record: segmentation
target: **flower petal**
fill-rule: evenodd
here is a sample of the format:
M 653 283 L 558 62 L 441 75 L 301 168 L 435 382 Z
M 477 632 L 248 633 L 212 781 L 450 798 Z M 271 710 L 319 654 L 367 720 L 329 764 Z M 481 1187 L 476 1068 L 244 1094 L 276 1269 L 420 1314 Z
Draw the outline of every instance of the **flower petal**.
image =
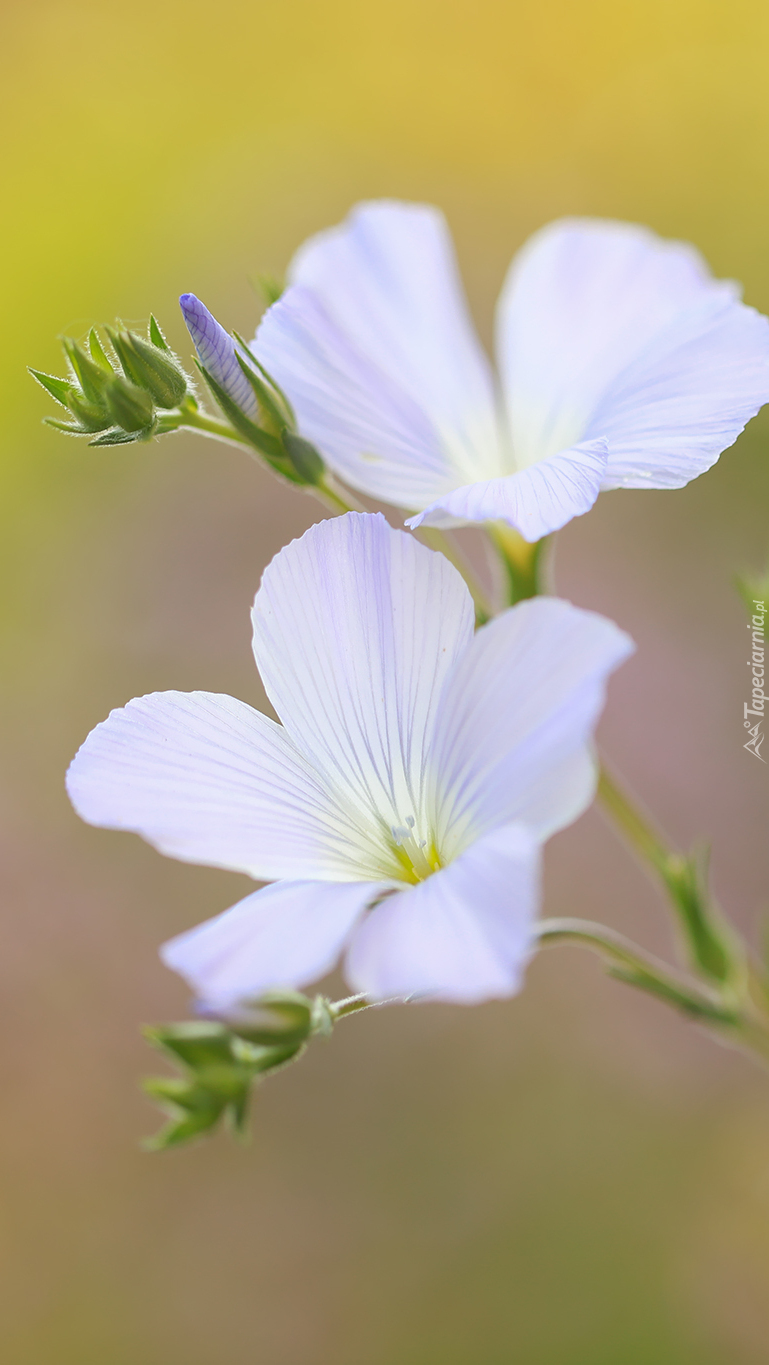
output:
M 582 444 L 549 457 L 514 474 L 481 483 L 465 485 L 433 503 L 423 512 L 407 520 L 406 524 L 415 530 L 420 524 L 448 527 L 489 520 L 502 520 L 515 527 L 526 540 L 533 543 L 564 525 L 575 516 L 583 515 L 593 506 L 601 487 L 607 460 L 607 444 L 604 439 Z
M 264 317 L 255 341 L 256 354 L 293 401 L 302 433 L 317 444 L 332 466 L 351 486 L 404 507 L 423 507 L 460 482 L 501 473 L 492 371 L 474 332 L 463 295 L 448 231 L 441 213 L 429 206 L 384 202 L 359 205 L 344 224 L 311 238 L 299 251 L 289 271 L 290 287 Z
M 165 943 L 160 955 L 167 966 L 181 974 L 206 1004 L 223 1009 L 273 988 L 303 986 L 323 976 L 334 966 L 355 922 L 381 889 L 369 883 L 338 883 L 306 881 L 281 881 L 252 893 L 228 910 Z
M 539 904 L 539 852 L 536 840 L 520 826 L 510 825 L 495 829 L 465 851 L 458 859 L 414 888 L 384 899 L 355 930 L 347 956 L 345 974 L 353 987 L 374 999 L 415 994 L 458 1003 L 475 1003 L 485 999 L 513 995 L 518 989 L 533 946 L 532 930 Z
M 474 615 L 471 598 L 460 575 L 443 556 L 427 549 L 406 533 L 392 529 L 382 515 L 348 514 L 316 525 L 278 554 L 265 572 L 253 610 L 255 656 L 267 693 L 293 742 L 344 805 L 350 820 L 357 821 L 372 851 L 410 816 L 421 826 L 425 800 L 425 758 L 438 701 L 448 674 L 472 640 Z M 381 864 L 374 863 L 360 872 L 377 880 L 387 874 Z
M 603 437 L 609 442 L 609 458 L 604 486 L 681 486 L 710 466 L 769 397 L 769 322 L 739 302 L 734 284 L 713 280 L 698 252 L 682 243 L 663 241 L 647 230 L 630 224 L 585 220 L 566 220 L 552 224 L 535 235 L 513 261 L 500 299 L 497 323 L 499 362 L 516 465 L 524 467 L 575 444 Z
M 589 745 L 604 699 L 607 676 L 633 651 L 632 640 L 609 620 L 554 598 L 536 598 L 518 604 L 478 631 L 470 647 L 456 667 L 444 692 L 435 729 L 432 762 L 436 782 L 434 822 L 440 853 L 449 859 L 491 828 L 509 821 L 521 821 L 543 838 L 574 820 L 592 799 L 595 779 Z
M 250 706 L 222 694 L 166 692 L 135 699 L 93 730 L 70 765 L 66 786 L 77 813 L 90 824 L 138 832 L 162 852 L 182 860 L 239 870 L 259 880 L 291 876 L 357 880 L 354 832 L 282 728 Z

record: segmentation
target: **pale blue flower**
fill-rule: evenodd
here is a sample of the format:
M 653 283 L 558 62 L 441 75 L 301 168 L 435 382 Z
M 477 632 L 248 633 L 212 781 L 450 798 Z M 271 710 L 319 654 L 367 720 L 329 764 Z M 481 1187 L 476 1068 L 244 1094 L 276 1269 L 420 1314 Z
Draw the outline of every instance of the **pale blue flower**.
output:
M 254 343 L 257 355 L 292 400 L 303 434 L 315 443 L 332 469 L 353 488 L 418 514 L 408 523 L 446 526 L 490 519 L 506 520 L 531 542 L 589 510 L 601 488 L 679 488 L 710 467 L 769 397 L 769 321 L 741 303 L 735 284 L 715 281 L 695 249 L 633 225 L 599 220 L 562 220 L 536 233 L 513 260 L 499 300 L 496 323 L 497 380 L 472 328 L 444 218 L 432 207 L 385 201 L 359 205 L 344 223 L 307 241 L 289 268 L 289 288 L 265 315 Z
M 236 870 L 272 884 L 164 946 L 163 960 L 186 977 L 207 1005 L 221 1010 L 274 986 L 302 986 L 324 975 L 344 952 L 347 980 L 372 998 L 418 994 L 467 1003 L 516 991 L 530 953 L 539 898 L 539 848 L 544 839 L 576 818 L 592 799 L 596 776 L 591 740 L 609 674 L 633 649 L 628 637 L 610 621 L 553 598 L 530 599 L 473 633 L 474 608 L 464 581 L 448 561 L 377 516 L 350 513 L 314 526 L 277 555 L 265 572 L 253 609 L 254 653 L 264 686 L 281 724 L 227 695 L 167 692 L 134 700 L 93 730 L 71 765 L 66 785 L 77 812 L 90 823 L 138 832 L 169 856 Z

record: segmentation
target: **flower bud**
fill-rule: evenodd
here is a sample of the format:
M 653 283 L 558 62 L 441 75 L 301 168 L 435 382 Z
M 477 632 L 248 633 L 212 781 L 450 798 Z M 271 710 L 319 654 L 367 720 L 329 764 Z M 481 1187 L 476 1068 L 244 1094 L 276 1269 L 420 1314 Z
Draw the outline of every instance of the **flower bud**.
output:
M 113 374 L 112 367 L 106 370 L 89 356 L 77 342 L 65 337 L 62 343 L 73 371 L 80 384 L 85 399 L 92 403 L 101 403 L 107 386 Z
M 104 400 L 97 403 L 87 401 L 83 394 L 73 387 L 67 397 L 67 406 L 80 425 L 83 433 L 93 433 L 102 431 L 114 424 Z
M 258 417 L 258 403 L 252 388 L 238 363 L 235 343 L 207 309 L 193 294 L 184 294 L 179 298 L 185 321 L 195 346 L 201 365 L 242 412 L 252 419 Z
M 117 375 L 108 384 L 105 391 L 105 400 L 112 422 L 126 432 L 131 433 L 149 429 L 153 421 L 154 407 L 151 397 L 139 387 L 121 376 Z
M 120 346 L 118 353 L 125 370 L 134 383 L 143 388 L 150 394 L 159 408 L 166 409 L 176 408 L 183 401 L 188 389 L 188 380 L 169 349 L 161 349 L 129 331 L 124 331 L 113 338 L 113 344 Z
M 301 482 L 305 484 L 315 486 L 321 482 L 325 472 L 324 461 L 314 445 L 305 439 L 284 428 L 281 439 Z

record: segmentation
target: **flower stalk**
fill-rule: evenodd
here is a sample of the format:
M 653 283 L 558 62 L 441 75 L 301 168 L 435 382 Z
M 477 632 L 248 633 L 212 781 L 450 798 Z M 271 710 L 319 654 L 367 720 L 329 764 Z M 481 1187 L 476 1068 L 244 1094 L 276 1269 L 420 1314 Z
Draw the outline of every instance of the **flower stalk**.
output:
M 544 580 L 549 536 L 531 544 L 513 527 L 501 521 L 487 523 L 485 529 L 501 563 L 505 579 L 505 593 L 506 605 L 514 605 L 523 600 L 545 593 L 547 589 Z

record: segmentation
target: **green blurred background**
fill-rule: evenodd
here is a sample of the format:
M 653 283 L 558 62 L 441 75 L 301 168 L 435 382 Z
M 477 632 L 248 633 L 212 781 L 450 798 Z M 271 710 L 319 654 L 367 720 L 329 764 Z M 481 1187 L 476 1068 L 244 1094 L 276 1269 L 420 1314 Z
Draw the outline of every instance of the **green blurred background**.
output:
M 246 879 L 165 861 L 138 840 L 80 825 L 62 793 L 65 765 L 90 727 L 133 694 L 169 687 L 224 690 L 264 704 L 250 657 L 248 611 L 264 562 L 319 513 L 235 451 L 192 436 L 98 454 L 39 425 L 49 405 L 22 367 L 60 368 L 57 333 L 81 334 L 92 321 L 158 315 L 178 349 L 188 352 L 175 298 L 193 289 L 227 325 L 250 330 L 260 309 L 248 275 L 282 270 L 297 244 L 365 196 L 429 199 L 448 212 L 479 327 L 488 341 L 495 296 L 512 251 L 540 224 L 565 212 L 620 216 L 698 243 L 718 273 L 744 281 L 747 300 L 769 311 L 769 10 L 763 0 L 392 0 L 385 6 L 348 1 L 136 0 L 129 6 L 5 0 L 0 46 L 2 134 L 3 428 L 0 539 L 2 634 L 0 833 L 3 891 L 0 1343 L 12 1365 L 509 1365 L 755 1365 L 769 1360 L 769 1077 L 603 975 L 593 960 L 569 949 L 543 955 L 518 1000 L 473 1009 L 424 1007 L 363 1015 L 262 1091 L 250 1148 L 221 1141 L 163 1157 L 142 1155 L 137 1142 L 156 1122 L 136 1083 L 156 1063 L 138 1034 L 140 1023 L 184 1016 L 186 991 L 155 956 L 162 938 L 227 906 L 247 889 Z M 715 470 L 680 493 L 612 493 L 560 538 L 559 590 L 630 628 L 641 648 L 612 686 L 602 745 L 678 841 L 712 833 L 716 886 L 730 910 L 751 933 L 768 899 L 767 774 L 741 747 L 746 678 L 743 611 L 729 581 L 736 568 L 761 562 L 769 542 L 769 421 L 760 417 Z M 672 949 L 659 896 L 594 811 L 549 846 L 547 911 L 605 918 L 661 953 Z

